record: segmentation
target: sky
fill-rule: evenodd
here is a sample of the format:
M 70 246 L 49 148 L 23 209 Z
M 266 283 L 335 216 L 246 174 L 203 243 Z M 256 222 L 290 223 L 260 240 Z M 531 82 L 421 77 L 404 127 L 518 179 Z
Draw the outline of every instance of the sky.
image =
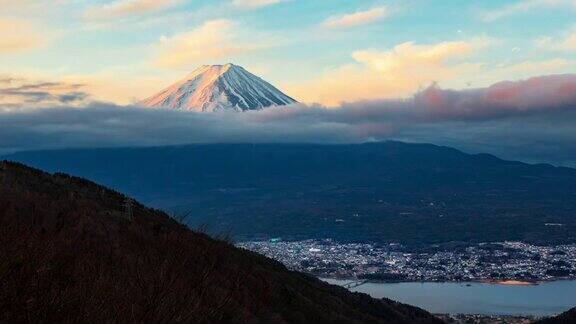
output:
M 152 94 L 204 64 L 235 63 L 264 78 L 300 101 L 334 106 L 344 101 L 405 97 L 435 82 L 444 87 L 455 89 L 486 86 L 501 80 L 515 80 L 541 75 L 576 71 L 576 0 L 495 0 L 483 1 L 435 0 L 382 1 L 374 0 L 52 0 L 0 0 L 0 75 L 46 81 L 82 84 L 94 99 L 124 104 L 129 104 Z
M 349 142 L 394 139 L 442 144 L 477 152 L 488 152 L 512 159 L 576 166 L 576 133 L 574 129 L 576 101 L 576 0 L 495 0 L 477 1 L 443 0 L 55 0 L 0 0 L 0 153 L 25 149 L 76 146 L 181 144 L 191 142 L 254 141 Z M 290 110 L 247 114 L 243 116 L 200 116 L 190 113 L 184 117 L 178 112 L 144 112 L 131 106 L 187 75 L 200 65 L 235 63 L 265 79 L 302 103 Z M 150 127 L 157 119 L 165 122 Z

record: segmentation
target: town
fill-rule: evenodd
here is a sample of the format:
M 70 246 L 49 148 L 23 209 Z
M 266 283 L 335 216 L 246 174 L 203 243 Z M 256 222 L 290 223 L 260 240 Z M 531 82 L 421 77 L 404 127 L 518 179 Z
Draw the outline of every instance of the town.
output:
M 451 249 L 437 248 L 433 250 L 410 250 L 398 244 L 342 243 L 330 240 L 283 241 L 278 238 L 267 241 L 238 243 L 238 246 L 267 256 L 281 262 L 291 269 L 311 274 L 320 277 L 392 282 L 411 281 L 486 281 L 526 283 L 576 278 L 576 245 L 538 246 L 517 242 L 481 243 Z

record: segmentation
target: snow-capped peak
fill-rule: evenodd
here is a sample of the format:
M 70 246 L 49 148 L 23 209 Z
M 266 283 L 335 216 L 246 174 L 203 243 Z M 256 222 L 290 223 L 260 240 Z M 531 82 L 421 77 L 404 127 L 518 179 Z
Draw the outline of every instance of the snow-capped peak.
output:
M 205 65 L 195 70 L 185 78 L 148 99 L 143 100 L 140 104 L 147 107 L 163 107 L 184 110 L 203 112 L 222 111 L 236 111 L 257 110 L 273 106 L 280 106 L 295 103 L 296 101 L 265 81 L 247 71 L 242 67 L 232 64 L 223 65 Z

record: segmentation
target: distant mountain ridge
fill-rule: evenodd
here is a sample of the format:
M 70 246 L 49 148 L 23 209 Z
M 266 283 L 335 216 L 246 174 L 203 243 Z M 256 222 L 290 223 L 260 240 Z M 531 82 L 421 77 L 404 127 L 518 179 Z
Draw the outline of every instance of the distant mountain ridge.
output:
M 507 161 L 485 154 L 469 154 L 450 148 L 426 144 L 410 144 L 398 142 L 377 143 L 345 145 L 283 144 L 214 144 L 145 148 L 88 149 L 24 152 L 5 157 L 53 172 L 60 171 L 88 178 L 134 196 L 152 206 L 168 210 L 175 208 L 192 213 L 189 222 L 196 225 L 208 224 L 216 231 L 231 230 L 237 239 L 281 237 L 289 239 L 330 238 L 345 240 L 426 244 L 456 241 L 477 242 L 513 240 L 539 244 L 576 243 L 576 169 Z
M 234 111 L 238 112 L 252 110 L 258 110 L 269 107 L 293 104 L 297 101 L 286 95 L 269 83 L 239 66 L 232 64 L 224 65 L 206 65 L 197 69 L 185 78 L 139 103 L 146 107 L 160 107 L 199 112 Z

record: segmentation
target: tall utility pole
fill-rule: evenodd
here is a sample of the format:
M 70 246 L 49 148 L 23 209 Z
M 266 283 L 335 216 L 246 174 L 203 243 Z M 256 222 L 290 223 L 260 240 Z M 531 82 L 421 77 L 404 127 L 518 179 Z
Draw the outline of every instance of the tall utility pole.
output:
M 124 205 L 125 209 L 125 214 L 127 219 L 131 222 L 133 221 L 133 202 L 134 202 L 131 198 L 127 198 Z

